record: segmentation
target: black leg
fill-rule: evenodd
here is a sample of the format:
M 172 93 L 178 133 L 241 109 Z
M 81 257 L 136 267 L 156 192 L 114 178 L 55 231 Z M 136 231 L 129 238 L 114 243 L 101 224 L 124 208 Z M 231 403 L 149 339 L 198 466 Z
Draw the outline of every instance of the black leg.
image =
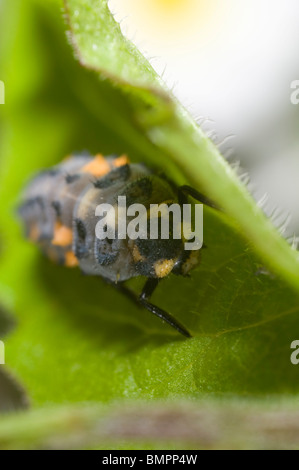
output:
M 139 298 L 140 304 L 149 311 L 167 323 L 175 329 L 180 333 L 186 337 L 190 338 L 192 336 L 187 329 L 182 325 L 173 317 L 168 313 L 159 307 L 149 302 L 149 300 L 160 280 L 153 278 L 149 278 L 146 283 Z
M 201 203 L 215 209 L 220 209 L 213 202 L 201 193 L 199 192 L 195 189 L 187 185 L 183 185 L 178 188 L 178 197 L 179 203 L 180 205 L 185 204 L 188 202 L 188 196 L 192 197 Z
M 160 280 L 152 278 L 148 278 L 140 296 L 137 296 L 132 290 L 127 287 L 122 283 L 116 284 L 110 281 L 107 281 L 109 284 L 114 286 L 118 290 L 125 295 L 132 301 L 139 306 L 143 307 L 167 323 L 176 330 L 180 333 L 186 337 L 190 338 L 191 336 L 187 329 L 183 326 L 174 318 L 168 313 L 162 309 L 153 304 L 149 302 L 149 300 Z
M 143 300 L 149 300 L 153 293 L 157 287 L 159 283 L 159 279 L 155 278 L 148 278 L 144 286 L 141 294 L 140 295 L 140 299 Z

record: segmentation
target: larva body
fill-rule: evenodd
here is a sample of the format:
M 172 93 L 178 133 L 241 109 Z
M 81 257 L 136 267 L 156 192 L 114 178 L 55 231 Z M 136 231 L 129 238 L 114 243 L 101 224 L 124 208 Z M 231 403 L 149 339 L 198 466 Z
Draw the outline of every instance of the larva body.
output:
M 185 219 L 178 216 L 171 229 L 169 224 L 165 237 L 160 231 L 158 237 L 152 237 L 147 228 L 154 221 L 160 226 L 164 217 L 163 211 L 151 212 L 152 205 L 176 206 L 180 209 L 184 208 L 190 196 L 205 204 L 215 207 L 205 196 L 188 186 L 177 187 L 165 177 L 155 173 L 142 164 L 130 164 L 126 156 L 107 156 L 98 155 L 94 157 L 78 155 L 70 157 L 49 170 L 43 171 L 36 175 L 25 190 L 19 212 L 24 224 L 26 237 L 39 246 L 45 255 L 56 263 L 69 267 L 79 267 L 84 274 L 101 277 L 114 285 L 138 304 L 165 321 L 186 337 L 190 337 L 190 332 L 167 312 L 149 301 L 160 280 L 172 273 L 186 276 L 199 262 L 200 250 L 191 251 L 185 250 L 184 236 L 174 236 L 176 228 L 184 229 L 186 224 Z M 120 197 L 124 197 L 127 206 L 142 205 L 146 230 L 145 237 L 121 236 L 120 218 L 116 217 L 123 209 L 118 203 Z M 110 229 L 110 221 L 114 221 L 114 237 L 98 237 L 96 231 L 98 220 L 96 209 L 104 204 L 110 207 L 112 216 L 107 212 L 106 228 Z M 139 275 L 145 276 L 147 280 L 139 297 L 124 285 L 124 281 Z M 126 229 L 130 225 L 132 217 L 125 220 Z M 191 230 L 191 220 L 186 225 Z
M 141 274 L 153 277 L 164 277 L 172 270 L 182 251 L 182 240 L 159 240 L 147 240 L 147 248 L 142 240 L 134 242 L 128 239 L 98 240 L 94 230 L 98 219 L 95 215 L 96 207 L 104 202 L 116 207 L 118 195 L 126 196 L 127 204 L 142 203 L 149 209 L 150 204 L 176 201 L 176 196 L 171 184 L 153 173 L 142 164 L 129 164 L 126 157 L 103 157 L 99 155 L 93 158 L 88 156 L 73 156 L 51 169 L 40 173 L 32 180 L 24 194 L 24 201 L 19 211 L 25 225 L 25 232 L 27 237 L 41 247 L 42 251 L 55 262 L 70 267 L 79 266 L 85 274 L 100 276 L 114 282 L 120 282 Z

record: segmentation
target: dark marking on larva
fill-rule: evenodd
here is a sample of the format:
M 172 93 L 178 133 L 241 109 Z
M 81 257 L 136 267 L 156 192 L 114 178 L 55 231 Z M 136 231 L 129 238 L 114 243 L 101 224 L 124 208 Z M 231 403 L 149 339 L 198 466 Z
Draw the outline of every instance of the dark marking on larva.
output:
M 30 208 L 35 206 L 36 205 L 40 206 L 41 209 L 43 209 L 45 208 L 45 204 L 43 199 L 41 196 L 37 196 L 33 198 L 31 198 L 26 201 L 25 202 L 22 207 L 26 208 Z
M 56 176 L 60 173 L 60 169 L 54 168 L 50 169 L 49 169 L 44 172 L 44 174 L 45 174 L 52 177 Z
M 99 189 L 103 189 L 107 188 L 120 181 L 126 181 L 129 179 L 131 172 L 130 168 L 128 164 L 127 164 L 115 169 L 110 172 L 105 176 L 97 180 L 94 184 L 95 187 Z
M 78 217 L 75 221 L 76 225 L 77 233 L 80 239 L 80 240 L 85 241 L 87 232 L 86 229 L 84 222 L 80 219 Z
M 55 200 L 54 202 L 53 200 L 51 204 L 55 211 L 58 218 L 62 217 L 61 216 L 61 203 L 59 201 Z
M 35 214 L 38 209 L 40 213 L 39 215 L 41 218 L 41 222 L 45 223 L 46 219 L 45 206 L 45 202 L 41 196 L 37 196 L 33 198 L 31 198 L 26 201 L 19 207 L 18 212 L 20 216 L 24 218 L 25 221 L 29 215 L 30 218 L 34 212 Z
M 78 259 L 82 259 L 88 255 L 88 249 L 86 245 L 86 240 L 87 232 L 86 227 L 84 223 L 81 219 L 77 218 L 75 221 L 75 254 Z
M 99 264 L 103 266 L 107 266 L 113 264 L 116 260 L 118 258 L 119 254 L 118 240 L 98 240 L 97 238 L 95 248 L 95 255 L 97 260 Z
M 139 275 L 148 277 L 149 276 L 155 276 L 154 268 L 152 264 L 148 263 L 147 261 L 143 262 L 144 261 L 139 261 L 136 263 L 134 263 L 134 266 Z
M 137 239 L 135 242 L 142 257 L 144 257 L 148 262 L 153 263 L 161 259 L 170 260 L 176 257 L 181 253 L 182 249 L 182 239 L 164 239 L 166 240 L 158 239 Z
M 67 176 L 66 174 L 65 180 L 67 184 L 70 184 L 78 180 L 79 178 L 80 180 L 81 175 L 79 174 L 71 174 L 73 175 L 68 174 Z
M 152 194 L 153 187 L 151 179 L 147 177 L 144 177 L 130 183 L 125 189 L 123 194 L 126 198 L 127 205 L 133 204 L 137 202 L 142 203 L 149 201 Z

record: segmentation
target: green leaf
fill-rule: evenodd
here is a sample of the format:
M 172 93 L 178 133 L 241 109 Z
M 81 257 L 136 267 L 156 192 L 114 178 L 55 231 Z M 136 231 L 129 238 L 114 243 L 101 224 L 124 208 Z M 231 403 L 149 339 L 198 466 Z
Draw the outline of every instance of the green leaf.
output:
M 121 84 L 151 87 L 155 82 L 159 87 L 159 80 L 149 63 L 135 47 L 132 43 L 125 39 L 121 32 L 120 27 L 114 20 L 111 14 L 106 1 L 75 0 L 70 2 L 64 1 L 66 17 L 69 23 L 71 38 L 81 64 L 85 67 L 99 71 L 117 82 Z
M 0 306 L 0 339 L 4 339 L 2 338 L 9 332 L 10 332 L 15 325 L 14 319 L 11 315 L 7 313 L 6 309 L 1 305 Z
M 58 1 L 30 0 L 9 0 L 1 13 L 0 44 L 0 70 L 6 86 L 6 105 L 0 107 L 0 228 L 5 248 L 0 257 L 0 300 L 18 317 L 18 327 L 6 342 L 7 365 L 22 381 L 35 407 L 52 404 L 124 401 L 138 399 L 148 401 L 163 398 L 171 402 L 174 398 L 195 399 L 205 396 L 298 393 L 298 370 L 290 361 L 290 344 L 296 338 L 298 329 L 298 254 L 290 248 L 256 206 L 246 189 L 212 144 L 160 82 L 149 65 L 132 44 L 123 38 L 103 0 L 70 0 L 66 2 L 67 23 L 78 60 L 74 59 L 66 38 Z M 161 285 L 153 300 L 174 315 L 193 332 L 194 339 L 185 340 L 148 313 L 137 308 L 101 280 L 82 276 L 78 271 L 55 266 L 41 257 L 36 248 L 23 239 L 19 222 L 14 214 L 22 187 L 33 172 L 56 163 L 67 154 L 82 149 L 105 153 L 128 153 L 133 161 L 143 161 L 163 169 L 179 183 L 187 181 L 219 203 L 224 213 L 204 209 L 204 236 L 208 249 L 203 251 L 201 264 L 188 279 L 171 276 Z M 19 421 L 16 416 L 9 424 L 12 437 L 7 446 L 14 447 L 26 437 L 16 435 Z M 28 444 L 34 446 L 34 441 L 41 428 L 46 432 L 49 417 L 40 410 L 38 429 Z M 271 267 L 277 277 L 261 274 L 264 263 Z M 30 423 L 35 427 L 34 415 L 28 415 L 20 432 Z M 132 288 L 139 291 L 144 279 L 132 281 Z

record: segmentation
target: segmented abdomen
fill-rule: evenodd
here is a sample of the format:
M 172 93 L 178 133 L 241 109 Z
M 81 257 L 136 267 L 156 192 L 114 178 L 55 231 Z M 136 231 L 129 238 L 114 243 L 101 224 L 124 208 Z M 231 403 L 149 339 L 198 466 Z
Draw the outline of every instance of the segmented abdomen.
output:
M 97 221 L 95 217 L 95 209 L 97 205 L 104 202 L 115 203 L 115 197 L 127 183 L 139 177 L 140 173 L 148 172 L 139 165 L 129 165 L 127 156 L 113 157 L 104 157 L 98 154 L 96 157 L 84 156 L 74 156 L 70 157 L 51 169 L 40 173 L 32 180 L 24 194 L 24 201 L 19 210 L 25 226 L 25 234 L 30 240 L 39 245 L 43 252 L 55 262 L 70 267 L 80 266 L 82 270 L 88 274 L 101 275 L 106 274 L 105 277 L 116 278 L 118 270 L 115 265 L 122 246 L 116 246 L 116 241 L 109 244 L 99 244 L 95 236 L 95 225 Z M 107 276 L 107 267 L 113 264 L 113 275 Z M 135 273 L 129 272 L 127 267 L 124 273 L 125 277 L 131 277 Z

